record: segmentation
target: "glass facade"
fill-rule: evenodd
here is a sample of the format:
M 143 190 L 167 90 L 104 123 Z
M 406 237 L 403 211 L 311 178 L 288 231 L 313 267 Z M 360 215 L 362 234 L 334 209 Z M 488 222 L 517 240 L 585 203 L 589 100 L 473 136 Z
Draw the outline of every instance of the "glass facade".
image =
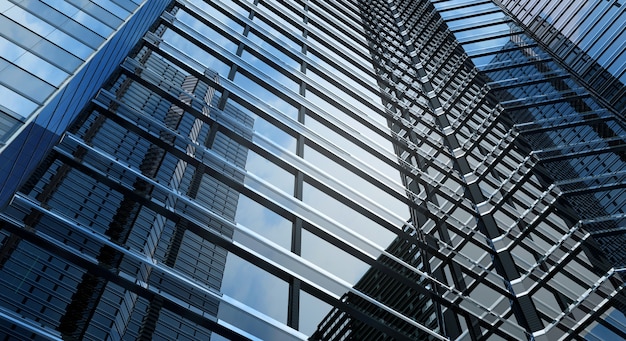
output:
M 156 339 L 379 340 L 549 340 L 582 338 L 593 340 L 626 338 L 626 300 L 623 276 L 626 254 L 622 251 L 626 205 L 624 143 L 626 125 L 613 99 L 589 88 L 589 84 L 501 4 L 490 1 L 295 0 L 291 1 L 176 0 L 166 5 L 143 5 L 144 13 L 156 13 L 136 38 L 116 33 L 111 41 L 126 45 L 112 72 L 78 71 L 86 82 L 105 74 L 106 82 L 92 81 L 94 91 L 83 92 L 91 100 L 66 107 L 68 121 L 49 140 L 52 149 L 31 160 L 33 172 L 17 164 L 12 168 L 25 178 L 0 214 L 0 334 L 8 338 L 114 340 Z M 19 8 L 39 6 L 45 2 L 22 2 Z M 108 60 L 111 49 L 97 53 Z
M 12 131 L 19 130 L 18 125 L 29 122 L 33 114 L 46 103 L 49 98 L 62 87 L 66 80 L 80 69 L 108 39 L 114 36 L 143 4 L 139 2 L 101 1 L 97 3 L 90 1 L 11 1 L 2 2 L 0 10 L 1 28 L 0 35 L 1 53 L 0 94 L 3 98 L 2 107 L 2 130 L 0 130 L 0 141 L 4 145 L 11 137 Z
M 586 83 L 589 89 L 597 93 L 622 115 L 626 113 L 626 68 L 626 32 L 623 28 L 626 20 L 626 2 L 622 0 L 598 0 L 573 3 L 558 1 L 524 1 L 506 0 L 501 2 L 503 7 L 510 12 L 522 26 L 559 60 L 561 64 L 573 71 L 579 81 Z
M 86 104 L 169 2 L 168 0 L 144 1 L 21 1 L 7 0 L 0 4 L 0 113 L 0 207 L 5 206 L 17 188 L 33 170 L 75 118 L 80 109 Z

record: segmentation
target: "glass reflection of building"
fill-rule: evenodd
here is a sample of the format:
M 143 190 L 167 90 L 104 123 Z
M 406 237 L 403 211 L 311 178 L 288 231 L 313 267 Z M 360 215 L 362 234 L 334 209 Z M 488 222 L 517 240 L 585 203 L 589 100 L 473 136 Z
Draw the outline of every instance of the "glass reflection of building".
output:
M 16 164 L 11 172 L 25 178 L 0 216 L 0 334 L 11 337 L 40 339 L 429 339 L 626 339 L 624 283 L 621 273 L 624 262 L 624 120 L 615 93 L 624 92 L 619 73 L 610 68 L 612 92 L 590 90 L 591 79 L 579 74 L 551 45 L 540 41 L 540 31 L 524 31 L 525 21 L 508 18 L 492 1 L 205 1 L 177 0 L 167 6 L 143 3 L 123 17 L 114 0 L 108 12 L 126 20 L 82 67 L 66 72 L 69 78 L 32 110 L 35 121 L 63 108 L 65 123 L 27 125 L 5 148 L 20 151 L 20 137 L 47 136 L 53 150 L 18 155 L 35 169 L 33 173 Z M 91 85 L 72 106 L 50 105 L 82 88 L 93 77 Z M 32 11 L 48 1 L 15 2 L 12 11 Z M 118 69 L 94 73 L 89 67 L 100 57 Z M 86 1 L 77 19 L 107 6 Z M 106 47 L 117 41 L 126 45 L 111 58 Z M 31 14 L 55 27 L 57 19 Z M 30 27 L 6 12 L 2 18 Z M 27 94 L 15 85 L 10 90 L 21 96 Z M 614 42 L 616 59 L 624 54 Z M 49 127 L 45 134 L 33 132 L 40 127 Z M 5 61 L 26 71 L 16 60 Z M 17 45 L 15 36 L 2 38 Z
M 595 92 L 612 107 L 622 114 L 626 113 L 626 91 L 624 87 L 626 80 L 626 53 L 624 47 L 626 32 L 623 28 L 626 15 L 624 8 L 626 4 L 625 0 L 570 2 L 551 0 L 544 1 L 534 0 L 527 1 L 511 0 L 501 0 L 503 7 L 510 12 L 527 31 L 546 48 L 550 50 L 554 58 L 567 68 L 571 68 L 578 80 L 585 83 L 591 91 Z
M 17 187 L 36 166 L 38 161 L 49 151 L 80 110 L 91 98 L 114 69 L 168 4 L 169 0 L 105 1 L 58 1 L 54 0 L 26 1 L 7 0 L 0 3 L 0 103 L 0 185 L 0 206 L 6 205 Z

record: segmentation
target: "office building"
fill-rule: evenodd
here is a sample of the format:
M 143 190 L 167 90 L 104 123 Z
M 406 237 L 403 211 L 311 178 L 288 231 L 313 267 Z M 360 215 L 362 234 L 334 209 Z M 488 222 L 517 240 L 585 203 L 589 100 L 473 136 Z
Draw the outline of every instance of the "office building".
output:
M 553 1 L 523 1 L 507 0 L 501 2 L 504 8 L 538 41 L 566 68 L 570 68 L 579 82 L 586 83 L 589 90 L 595 92 L 620 113 L 626 113 L 626 94 L 624 88 L 626 81 L 626 33 L 623 29 L 625 13 L 623 0 L 573 2 Z
M 161 14 L 146 24 L 147 32 L 132 42 L 114 70 L 96 75 L 107 79 L 89 99 L 69 114 L 73 118 L 49 152 L 27 158 L 34 166 L 0 213 L 0 333 L 10 338 L 53 339 L 89 339 L 446 340 L 505 339 L 534 340 L 626 338 L 624 282 L 625 145 L 626 127 L 616 93 L 623 93 L 620 70 L 597 60 L 598 69 L 611 75 L 611 91 L 600 91 L 535 30 L 505 4 L 488 1 L 301 0 L 291 1 L 176 0 L 159 9 L 142 5 Z M 615 58 L 621 58 L 619 42 L 612 42 Z
M 460 172 L 465 193 L 479 213 L 471 234 L 462 230 L 467 224 L 441 224 L 451 220 L 445 215 L 428 231 L 423 223 L 416 223 L 429 237 L 440 236 L 436 242 L 458 239 L 460 255 L 432 255 L 429 263 L 438 265 L 430 271 L 436 278 L 458 290 L 455 299 L 446 301 L 447 291 L 431 296 L 441 310 L 419 311 L 409 299 L 402 299 L 398 293 L 414 292 L 398 279 L 393 285 L 384 281 L 374 267 L 356 286 L 375 291 L 383 301 L 410 316 L 420 316 L 427 327 L 431 315 L 436 314 L 440 334 L 452 338 L 557 339 L 563 338 L 623 339 L 623 299 L 618 285 L 612 309 L 588 302 L 587 307 L 575 305 L 585 300 L 572 292 L 594 285 L 581 285 L 580 278 L 599 278 L 580 272 L 583 263 L 593 264 L 588 270 L 604 277 L 623 266 L 622 236 L 624 200 L 619 168 L 623 169 L 623 154 L 619 146 L 623 137 L 623 121 L 614 107 L 602 108 L 583 87 L 572 81 L 572 77 L 511 18 L 502 15 L 502 10 L 490 2 L 439 1 L 434 3 L 374 4 L 362 11 L 378 14 L 372 17 L 372 41 L 380 36 L 382 78 L 401 85 L 393 94 L 400 106 L 406 102 L 404 97 L 412 91 L 406 65 L 422 65 L 424 70 L 410 70 L 419 77 L 434 113 L 435 127 L 442 127 L 440 153 L 452 148 L 451 159 Z M 365 329 L 358 319 L 335 308 L 322 323 L 314 339 L 360 338 Z M 494 250 L 487 259 L 493 264 L 489 275 L 483 275 L 481 241 Z M 457 215 L 460 200 L 435 194 L 435 198 Z M 389 46 L 415 52 L 413 61 L 401 60 L 399 54 L 388 56 Z M 497 311 L 507 294 L 493 290 L 497 282 L 515 296 L 504 302 L 506 309 Z M 429 126 L 418 140 L 432 140 L 437 130 Z M 468 301 L 463 307 L 464 299 L 474 299 L 483 310 L 474 315 Z M 581 309 L 577 313 L 559 318 L 558 309 Z M 363 309 L 378 318 L 381 314 L 370 306 Z M 613 269 L 598 255 L 603 248 Z M 578 229 L 594 236 L 577 239 Z M 424 127 L 424 118 L 406 117 Z M 346 298 L 358 305 L 364 305 L 361 298 Z M 460 259 L 445 266 L 439 265 L 456 257 Z M 468 256 L 469 266 L 463 266 L 462 256 Z M 399 330 L 417 331 L 404 324 Z M 410 126 L 399 128 L 414 134 Z M 489 276 L 502 276 L 490 283 Z M 379 15 L 387 7 L 388 16 Z M 385 334 L 378 334 L 373 339 L 382 339 Z M 421 337 L 432 338 L 423 331 Z M 622 277 L 614 274 L 619 284 Z M 477 230 L 485 234 L 471 235 Z M 394 32 L 394 24 L 401 27 Z
M 36 167 L 37 163 L 52 147 L 80 110 L 92 97 L 106 79 L 168 4 L 168 0 L 104 1 L 23 1 L 7 0 L 0 3 L 0 106 L 0 189 L 0 206 L 4 206 L 28 174 Z

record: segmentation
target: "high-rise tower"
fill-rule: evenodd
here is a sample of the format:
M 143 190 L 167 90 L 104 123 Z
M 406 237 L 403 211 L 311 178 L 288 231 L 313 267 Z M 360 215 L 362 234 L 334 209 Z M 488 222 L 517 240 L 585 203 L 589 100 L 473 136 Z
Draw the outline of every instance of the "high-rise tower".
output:
M 91 98 L 106 79 L 168 4 L 168 0 L 144 1 L 23 1 L 7 0 L 0 4 L 0 124 L 0 206 L 5 206 L 17 188 L 33 170 L 41 159 L 52 147 L 80 110 Z
M 51 339 L 374 339 L 508 339 L 533 340 L 626 338 L 623 241 L 625 190 L 624 142 L 626 127 L 615 92 L 599 91 L 555 48 L 511 9 L 491 1 L 298 0 L 212 1 L 177 0 L 160 9 L 146 6 L 161 13 L 139 41 L 124 41 L 133 48 L 115 71 L 92 75 L 108 79 L 89 102 L 67 114 L 76 118 L 22 184 L 0 214 L 0 333 L 16 338 Z M 611 87 L 619 87 L 619 75 L 602 62 L 613 77 Z
M 596 94 L 622 115 L 626 114 L 626 90 L 624 86 L 626 82 L 626 50 L 624 46 L 626 39 L 626 33 L 623 28 L 626 15 L 625 10 L 626 4 L 623 0 L 574 2 L 553 0 L 545 1 L 527 1 L 505 0 L 500 2 L 505 10 L 518 20 L 516 21 L 545 48 L 551 52 L 551 56 L 559 61 L 561 65 L 571 70 L 577 81 L 586 84 L 588 89 Z

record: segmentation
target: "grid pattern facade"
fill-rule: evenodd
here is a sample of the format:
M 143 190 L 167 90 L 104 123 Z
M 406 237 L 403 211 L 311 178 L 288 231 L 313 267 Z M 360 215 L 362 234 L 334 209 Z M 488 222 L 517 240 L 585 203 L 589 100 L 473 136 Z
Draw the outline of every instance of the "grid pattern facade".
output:
M 503 7 L 515 17 L 520 25 L 525 27 L 527 32 L 536 38 L 565 66 L 571 68 L 580 81 L 587 83 L 589 88 L 608 101 L 613 108 L 622 114 L 626 113 L 626 55 L 624 47 L 626 32 L 622 29 L 626 16 L 626 6 L 623 0 L 605 1 L 599 0 L 573 4 L 557 1 L 523 1 L 501 1 Z
M 211 230 L 222 238 L 232 238 L 233 227 L 226 223 L 233 220 L 239 194 L 209 174 L 206 169 L 213 166 L 218 172 L 239 179 L 223 162 L 230 162 L 239 167 L 245 165 L 247 149 L 235 144 L 217 130 L 218 123 L 210 122 L 210 105 L 218 102 L 214 89 L 155 55 L 144 46 L 130 59 L 126 60 L 110 86 L 101 90 L 81 118 L 67 133 L 15 199 L 6 213 L 21 222 L 17 226 L 36 230 L 44 247 L 35 248 L 33 237 L 20 239 L 13 235 L 3 241 L 3 302 L 8 306 L 22 307 L 14 312 L 46 329 L 53 329 L 59 338 L 84 339 L 151 339 L 158 338 L 197 339 L 210 337 L 203 314 L 193 312 L 183 302 L 194 302 L 211 316 L 217 315 L 218 299 L 215 292 L 219 291 L 227 250 L 201 236 Z M 236 110 L 230 110 L 230 117 L 244 137 L 250 131 L 251 118 Z M 213 161 L 205 160 L 208 165 L 186 161 L 197 155 L 195 149 L 209 148 Z M 29 335 L 9 327 L 4 319 L 3 331 L 16 337 Z M 20 279 L 20 269 L 28 268 L 34 276 L 25 275 L 16 289 L 8 289 Z M 60 243 L 66 252 L 54 252 L 54 243 Z M 181 283 L 176 277 L 187 278 L 192 284 Z M 173 212 L 186 216 L 181 221 Z M 199 232 L 199 221 L 206 227 Z M 92 233 L 100 237 L 89 238 Z
M 50 96 L 61 88 L 64 82 L 78 71 L 100 49 L 102 44 L 115 35 L 145 3 L 140 1 L 123 2 L 119 1 L 102 1 L 97 3 L 92 1 L 4 1 L 0 8 L 0 21 L 3 28 L 0 39 L 2 63 L 0 87 L 0 95 L 4 98 L 1 109 L 0 120 L 0 142 L 2 147 L 8 141 L 21 124 L 28 122 L 33 114 L 44 105 Z M 14 83 L 15 78 L 21 80 Z
M 2 24 L 0 35 L 0 96 L 4 99 L 0 105 L 0 156 L 3 161 L 0 165 L 0 206 L 5 206 L 19 186 L 34 169 L 100 87 L 167 5 L 169 0 L 150 1 L 117 1 L 4 1 L 0 6 L 0 20 Z
M 422 206 L 414 210 L 413 219 L 426 241 L 433 237 L 452 250 L 451 255 L 433 253 L 423 264 L 438 282 L 459 290 L 459 296 L 447 303 L 445 292 L 433 299 L 439 307 L 440 334 L 453 338 L 551 339 L 584 337 L 592 339 L 624 338 L 622 278 L 614 272 L 623 266 L 622 235 L 624 202 L 621 173 L 624 168 L 621 149 L 625 126 L 615 107 L 604 108 L 528 35 L 492 3 L 457 1 L 418 2 L 410 1 L 361 1 L 367 28 L 371 28 L 370 45 L 388 109 L 397 113 L 391 125 L 393 132 L 417 144 L 400 151 L 401 160 L 420 169 L 404 180 L 413 193 L 424 193 Z M 337 309 L 326 317 L 314 339 L 360 339 L 354 335 L 365 329 Z M 599 300 L 587 296 L 590 292 L 615 301 L 602 308 L 598 306 Z M 484 313 L 475 315 L 475 308 L 462 304 L 463 299 L 476 301 Z M 377 277 L 371 270 L 361 281 L 367 283 Z M 427 322 L 430 313 L 426 312 L 418 317 Z M 394 288 L 409 293 L 397 281 Z M 600 294 L 602 285 L 613 293 Z M 342 321 L 341 327 L 329 322 Z M 573 309 L 581 312 L 567 316 Z M 434 337 L 422 332 L 421 337 Z
M 626 194 L 623 188 L 625 123 L 610 99 L 598 97 L 548 50 L 492 1 L 326 0 L 203 1 L 173 0 L 65 133 L 0 214 L 0 332 L 7 337 L 42 339 L 101 339 L 445 340 L 516 339 L 537 340 L 626 338 L 622 242 Z

